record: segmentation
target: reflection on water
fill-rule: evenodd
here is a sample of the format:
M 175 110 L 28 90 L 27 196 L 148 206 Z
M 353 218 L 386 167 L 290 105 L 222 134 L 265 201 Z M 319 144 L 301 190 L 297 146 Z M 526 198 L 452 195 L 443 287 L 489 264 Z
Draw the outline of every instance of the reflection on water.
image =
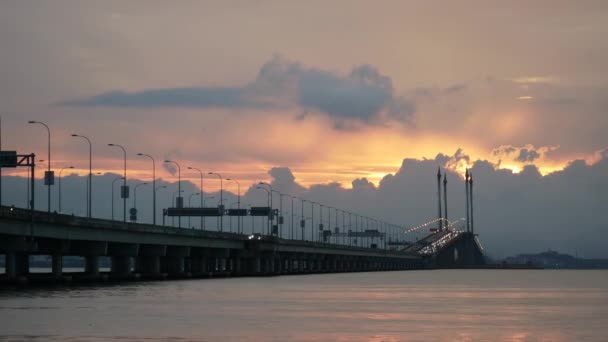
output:
M 605 338 L 605 328 L 608 324 L 608 271 L 559 271 L 453 270 L 449 271 L 416 271 L 293 276 L 270 278 L 246 278 L 130 283 L 124 285 L 0 291 L 0 339 L 81 341 L 126 340 L 287 341 L 420 341 L 597 341 Z

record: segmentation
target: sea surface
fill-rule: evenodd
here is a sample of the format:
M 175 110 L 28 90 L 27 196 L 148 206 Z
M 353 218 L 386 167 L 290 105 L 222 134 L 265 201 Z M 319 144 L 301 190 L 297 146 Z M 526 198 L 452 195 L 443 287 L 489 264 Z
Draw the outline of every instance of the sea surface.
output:
M 67 341 L 150 341 L 161 340 L 184 341 L 600 341 L 608 341 L 608 271 L 558 270 L 432 270 L 335 274 L 126 283 L 121 285 L 66 287 L 21 290 L 7 289 L 0 290 L 0 340 Z

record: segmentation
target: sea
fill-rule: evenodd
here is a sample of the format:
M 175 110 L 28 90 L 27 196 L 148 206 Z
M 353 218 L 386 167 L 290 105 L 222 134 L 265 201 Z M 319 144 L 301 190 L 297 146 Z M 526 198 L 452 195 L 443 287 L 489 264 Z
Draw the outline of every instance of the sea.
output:
M 67 286 L 36 288 L 6 288 L 0 290 L 0 341 L 370 341 L 608 341 L 608 270 L 421 270 L 413 271 L 350 273 L 165 281 L 135 282 L 107 285 Z

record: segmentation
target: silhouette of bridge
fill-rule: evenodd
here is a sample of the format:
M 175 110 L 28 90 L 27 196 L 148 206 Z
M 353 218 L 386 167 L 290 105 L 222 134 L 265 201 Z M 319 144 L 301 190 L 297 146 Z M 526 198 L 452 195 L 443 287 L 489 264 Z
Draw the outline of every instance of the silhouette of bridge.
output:
M 437 173 L 438 195 L 438 218 L 413 228 L 398 228 L 397 234 L 387 234 L 386 229 L 353 229 L 343 218 L 341 228 L 336 219 L 334 228 L 325 227 L 320 223 L 316 234 L 312 223 L 310 240 L 284 238 L 279 230 L 283 222 L 282 211 L 272 205 L 272 189 L 269 184 L 269 206 L 226 210 L 221 204 L 216 208 L 184 208 L 182 201 L 176 201 L 176 207 L 163 209 L 164 215 L 174 217 L 217 217 L 220 224 L 224 216 L 257 216 L 266 217 L 268 228 L 265 232 L 245 234 L 242 229 L 232 232 L 223 232 L 220 225 L 214 229 L 190 229 L 153 224 L 122 221 L 93 218 L 89 205 L 86 217 L 50 212 L 50 206 L 46 212 L 34 210 L 34 179 L 35 155 L 19 155 L 0 151 L 0 167 L 26 166 L 30 168 L 31 199 L 29 208 L 0 206 L 0 253 L 5 255 L 5 272 L 0 278 L 1 283 L 37 281 L 154 279 L 231 276 L 257 276 L 291 274 L 428 269 L 442 267 L 460 267 L 484 264 L 483 249 L 473 229 L 473 179 L 467 170 L 465 179 L 467 208 L 466 218 L 450 222 L 447 218 L 447 179 L 444 174 L 442 197 L 441 172 Z M 51 258 L 51 271 L 45 274 L 31 273 L 30 258 L 36 255 L 45 255 Z M 84 258 L 84 272 L 64 273 L 63 260 L 64 256 L 76 256 Z M 52 185 L 54 175 L 48 170 L 45 174 L 45 185 Z M 102 271 L 101 262 L 111 265 L 109 271 Z M 123 198 L 128 198 L 128 188 L 122 188 Z M 306 220 L 302 215 L 301 227 L 303 234 Z M 405 237 L 417 236 L 413 240 Z

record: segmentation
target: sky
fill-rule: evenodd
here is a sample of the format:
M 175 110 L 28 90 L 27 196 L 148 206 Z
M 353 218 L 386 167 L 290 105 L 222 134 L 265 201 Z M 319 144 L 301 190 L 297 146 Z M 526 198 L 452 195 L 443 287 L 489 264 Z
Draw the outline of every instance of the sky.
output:
M 506 242 L 503 231 L 532 232 L 537 245 L 527 244 L 526 249 L 558 247 L 575 250 L 568 242 L 608 227 L 601 220 L 600 191 L 608 190 L 605 171 L 608 119 L 607 111 L 608 7 L 604 1 L 457 1 L 333 1 L 292 2 L 276 1 L 181 1 L 178 5 L 159 1 L 4 1 L 0 3 L 0 96 L 2 123 L 2 149 L 35 154 L 46 161 L 46 133 L 41 125 L 27 125 L 28 119 L 46 122 L 52 131 L 52 169 L 74 166 L 74 177 L 88 173 L 88 145 L 70 134 L 83 134 L 93 141 L 93 169 L 111 178 L 123 168 L 122 152 L 107 143 L 122 144 L 128 152 L 128 179 L 150 180 L 151 162 L 135 154 L 148 153 L 157 159 L 157 176 L 168 182 L 176 182 L 176 168 L 161 162 L 166 158 L 179 162 L 183 179 L 198 184 L 198 174 L 187 167 L 216 172 L 240 182 L 243 192 L 259 181 L 284 183 L 286 178 L 297 184 L 280 190 L 306 193 L 346 209 L 347 205 L 405 226 L 422 223 L 435 215 L 433 178 L 438 166 L 446 169 L 454 185 L 461 182 L 466 166 L 480 174 L 479 192 L 488 194 L 480 209 L 479 232 L 499 255 L 522 250 L 518 239 Z M 205 178 L 205 191 L 218 192 L 220 182 Z M 356 187 L 362 187 L 379 197 L 367 202 Z M 17 176 L 25 171 L 4 169 L 3 176 Z M 549 240 L 547 236 L 558 225 L 561 233 Z M 593 255 L 607 255 L 597 245 Z M 557 222 L 546 218 L 559 211 Z M 586 173 L 593 175 L 581 180 L 572 179 Z M 454 208 L 463 205 L 454 194 Z M 409 172 L 408 166 L 429 172 Z M 574 187 L 579 182 L 590 182 L 582 188 Z M 581 236 L 570 234 L 575 225 Z M 397 193 L 385 195 L 385 186 Z M 495 224 L 498 214 L 505 223 Z

